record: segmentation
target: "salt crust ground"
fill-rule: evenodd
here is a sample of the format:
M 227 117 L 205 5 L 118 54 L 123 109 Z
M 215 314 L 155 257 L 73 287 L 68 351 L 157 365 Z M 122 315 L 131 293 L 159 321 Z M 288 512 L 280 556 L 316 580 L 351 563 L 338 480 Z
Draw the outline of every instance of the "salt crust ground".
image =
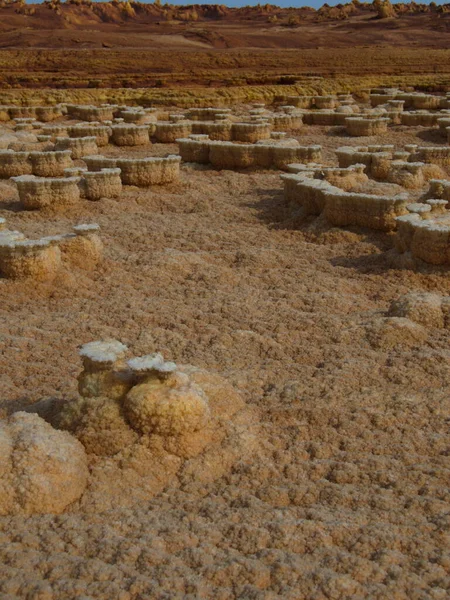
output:
M 260 436 L 257 446 L 220 477 L 178 481 L 153 499 L 99 513 L 76 509 L 61 516 L 0 518 L 0 598 L 36 600 L 184 598 L 312 599 L 444 600 L 450 593 L 448 391 L 450 381 L 448 331 L 430 328 L 418 344 L 374 345 L 368 332 L 386 313 L 391 301 L 412 289 L 449 294 L 449 275 L 442 269 L 400 270 L 393 261 L 389 235 L 327 228 L 318 220 L 301 222 L 284 211 L 281 182 L 276 172 L 238 173 L 183 166 L 181 184 L 148 191 L 126 188 L 120 200 L 82 201 L 82 207 L 62 214 L 19 212 L 14 187 L 0 183 L 0 215 L 7 218 L 9 227 L 31 235 L 57 232 L 76 222 L 99 222 L 105 244 L 106 262 L 95 272 L 63 273 L 52 285 L 0 281 L 0 409 L 4 416 L 44 397 L 73 397 L 79 368 L 76 345 L 110 336 L 128 344 L 135 355 L 160 350 L 166 358 L 216 371 L 238 387 L 254 411 Z M 353 142 L 326 128 L 307 128 L 301 142 L 324 144 L 326 160 L 334 162 L 333 148 Z M 422 140 L 423 131 L 398 127 L 396 132 L 369 142 L 402 144 Z M 146 150 L 153 154 L 173 151 L 177 147 L 158 145 Z M 106 153 L 123 152 L 108 146 Z

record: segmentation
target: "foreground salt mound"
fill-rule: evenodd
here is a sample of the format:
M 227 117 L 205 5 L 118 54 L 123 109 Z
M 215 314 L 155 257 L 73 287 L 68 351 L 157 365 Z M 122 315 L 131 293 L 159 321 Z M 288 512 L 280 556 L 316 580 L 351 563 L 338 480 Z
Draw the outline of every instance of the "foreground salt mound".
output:
M 401 346 L 408 347 L 420 346 L 428 338 L 429 330 L 433 328 L 450 328 L 450 297 L 428 292 L 413 291 L 401 296 L 392 302 L 385 316 L 377 318 L 366 326 L 367 339 L 372 346 L 378 349 L 387 350 Z
M 31 407 L 56 428 L 68 431 L 85 447 L 91 474 L 87 488 L 77 507 L 89 511 L 127 505 L 150 498 L 169 485 L 179 486 L 194 480 L 200 484 L 224 475 L 244 452 L 253 452 L 256 446 L 255 418 L 235 389 L 221 377 L 191 366 L 181 366 L 165 361 L 159 353 L 126 360 L 127 347 L 115 340 L 88 343 L 83 346 L 80 353 L 83 361 L 83 370 L 78 379 L 79 397 L 68 401 L 42 401 Z
M 82 224 L 74 226 L 71 233 L 43 237 L 32 240 L 27 239 L 21 232 L 8 230 L 4 219 L 0 219 L 0 276 L 15 280 L 51 281 L 63 267 L 70 270 L 75 267 L 87 270 L 94 269 L 102 259 L 103 245 L 98 233 L 100 228 L 97 224 Z
M 8 420 L 0 422 L 0 514 L 60 513 L 68 506 L 80 498 L 86 488 L 88 476 L 87 456 L 81 443 L 67 432 L 57 431 L 37 415 L 21 412 L 13 414 Z
M 416 323 L 428 327 L 445 328 L 450 328 L 450 297 L 443 297 L 436 293 L 420 292 L 411 292 L 402 296 L 392 303 L 389 309 L 389 316 L 407 318 Z

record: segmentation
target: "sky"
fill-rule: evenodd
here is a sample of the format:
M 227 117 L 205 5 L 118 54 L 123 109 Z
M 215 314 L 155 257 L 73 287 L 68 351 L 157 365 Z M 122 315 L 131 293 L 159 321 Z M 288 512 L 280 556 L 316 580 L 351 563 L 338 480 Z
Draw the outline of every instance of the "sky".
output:
M 258 4 L 266 4 L 266 0 L 221 0 L 215 1 L 183 0 L 161 0 L 162 4 L 163 4 L 167 1 L 171 4 L 178 5 L 207 4 L 217 4 L 224 5 L 231 7 L 254 6 Z M 281 7 L 298 7 L 307 6 L 315 8 L 319 8 L 326 2 L 331 6 L 341 3 L 345 4 L 348 0 L 320 0 L 273 0 L 269 3 Z M 436 4 L 443 4 L 450 3 L 450 0 L 435 0 Z M 428 4 L 433 0 L 417 0 L 417 3 Z M 44 0 L 27 0 L 28 3 L 39 3 Z M 393 2 L 406 2 L 409 0 L 390 0 Z M 152 3 L 154 0 L 140 0 L 138 1 Z M 373 0 L 361 0 L 370 2 Z M 93 0 L 96 1 L 103 1 L 101 0 Z

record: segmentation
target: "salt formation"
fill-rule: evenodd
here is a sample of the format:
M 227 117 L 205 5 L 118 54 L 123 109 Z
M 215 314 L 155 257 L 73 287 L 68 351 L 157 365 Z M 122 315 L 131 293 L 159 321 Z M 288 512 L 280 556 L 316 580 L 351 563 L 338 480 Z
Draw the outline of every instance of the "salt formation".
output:
M 407 318 L 416 323 L 426 327 L 445 328 L 450 328 L 450 297 L 444 297 L 436 293 L 422 292 L 409 292 L 391 303 L 389 308 L 388 315 L 392 317 L 396 317 Z
M 113 125 L 111 128 L 112 132 L 111 138 L 111 142 L 119 146 L 131 146 L 146 145 L 150 143 L 148 126 L 131 124 L 124 123 L 124 124 Z
M 442 166 L 450 166 L 450 146 L 438 146 L 434 147 L 428 146 L 424 146 L 420 147 L 416 146 L 411 148 L 412 151 L 409 160 L 414 162 L 418 161 L 426 163 L 431 163 Z
M 28 240 L 21 232 L 6 230 L 4 221 L 0 221 L 0 274 L 6 278 L 15 279 L 32 279 L 36 281 L 48 281 L 53 279 L 63 264 L 70 267 L 75 266 L 86 270 L 93 269 L 101 260 L 103 247 L 99 234 L 99 226 L 95 224 L 84 224 L 73 227 L 73 233 L 45 237 L 35 240 Z
M 248 143 L 255 143 L 261 140 L 269 139 L 271 128 L 269 124 L 261 123 L 233 123 L 232 126 L 231 132 L 233 140 Z
M 29 118 L 36 119 L 36 107 L 16 106 L 11 106 L 9 109 L 9 115 L 12 120 L 23 118 Z
M 111 128 L 105 124 L 93 123 L 85 124 L 84 122 L 73 126 L 67 127 L 67 132 L 70 138 L 89 137 L 95 137 L 97 146 L 100 147 L 108 145 L 111 133 Z
M 313 96 L 312 100 L 312 104 L 315 108 L 320 109 L 332 109 L 336 107 L 338 103 L 336 96 Z
M 26 209 L 39 209 L 47 207 L 53 207 L 57 208 L 64 207 L 75 204 L 79 201 L 80 197 L 79 183 L 80 177 L 70 177 L 48 178 L 36 177 L 32 175 L 23 175 L 12 179 L 17 185 L 20 200 Z
M 405 214 L 408 199 L 405 193 L 390 197 L 345 191 L 336 187 L 324 179 L 314 179 L 315 172 L 313 168 L 310 173 L 285 174 L 281 175 L 284 184 L 286 203 L 295 210 L 302 209 L 304 215 L 323 215 L 327 222 L 335 226 L 356 226 L 385 231 L 390 231 L 396 228 L 396 217 Z M 342 177 L 342 173 L 338 176 Z
M 19 412 L 0 422 L 0 515 L 60 513 L 80 498 L 85 490 L 89 475 L 85 450 L 80 442 L 67 432 L 56 430 L 37 415 Z
M 49 240 L 45 239 L 36 240 L 16 239 L 12 239 L 0 234 L 0 272 L 4 277 L 12 279 L 32 279 L 36 281 L 41 281 L 52 280 L 56 275 L 61 265 L 61 256 L 59 248 Z
M 194 108 L 189 110 L 186 116 L 186 118 L 190 120 L 207 121 L 213 119 L 218 115 L 230 115 L 232 110 L 224 108 L 209 107 L 207 108 Z
M 404 152 L 395 152 L 393 146 L 363 146 L 359 147 L 342 147 L 337 149 L 336 153 L 340 167 L 347 167 L 354 164 L 365 164 L 367 173 L 373 178 L 401 185 L 408 189 L 421 188 L 423 184 L 431 179 L 442 176 L 443 172 L 438 165 L 434 164 L 429 160 L 420 161 L 419 159 L 430 159 L 436 156 L 432 148 L 429 154 L 419 152 L 416 146 L 408 146 Z
M 241 144 L 230 142 L 213 141 L 206 137 L 193 135 L 189 138 L 177 140 L 182 159 L 187 162 L 200 162 L 205 164 L 210 163 L 215 167 L 221 169 L 227 169 L 257 167 L 270 168 L 274 167 L 282 169 L 286 168 L 288 164 L 295 162 L 319 162 L 321 158 L 321 146 L 301 147 L 296 140 L 265 140 L 256 144 Z
M 67 104 L 67 113 L 69 118 L 78 120 L 91 122 L 104 121 L 112 121 L 114 117 L 114 113 L 115 107 L 107 105 L 98 107 L 86 105 L 77 105 Z
M 0 178 L 4 179 L 21 175 L 32 174 L 32 167 L 29 161 L 29 152 L 15 152 L 11 150 L 0 150 Z
M 57 137 L 56 140 L 55 150 L 71 150 L 73 159 L 79 159 L 86 155 L 94 154 L 98 153 L 98 149 L 95 136 L 89 136 L 85 137 L 79 137 L 75 138 Z
M 117 164 L 117 158 L 104 157 L 106 156 L 95 154 L 97 155 L 83 156 L 82 159 L 86 164 L 89 171 L 99 171 L 103 169 L 107 169 L 116 168 Z
M 225 120 L 223 121 L 209 121 L 211 122 L 195 121 L 192 124 L 192 135 L 205 135 L 212 140 L 225 141 L 230 141 L 232 137 L 232 125 L 231 121 Z
M 295 113 L 288 112 L 285 110 L 285 112 L 278 112 L 273 114 L 269 119 L 272 126 L 275 131 L 289 131 L 296 130 L 300 129 L 303 124 L 303 115 Z M 283 107 L 286 109 L 288 107 Z
M 81 181 L 80 185 L 82 196 L 90 200 L 99 200 L 102 198 L 114 198 L 120 196 L 122 191 L 121 170 L 118 168 L 111 168 L 109 169 L 103 169 L 99 171 L 84 171 L 80 173 L 81 177 Z
M 342 126 L 346 124 L 346 120 L 349 115 L 345 112 L 340 113 L 333 110 L 324 110 L 320 111 L 311 111 L 303 114 L 303 122 L 310 125 L 329 126 Z
M 47 135 L 51 137 L 52 141 L 55 141 L 59 137 L 68 137 L 68 132 L 69 126 L 61 124 L 53 124 L 51 125 L 44 125 L 41 129 L 43 135 Z
M 86 270 L 93 270 L 101 261 L 103 257 L 103 244 L 99 235 L 100 226 L 96 224 L 82 224 L 73 227 L 73 234 L 64 235 L 59 238 L 63 262 L 70 267 L 75 267 Z
M 443 205 L 442 201 L 436 202 L 430 199 L 422 203 L 418 203 L 408 206 L 409 214 L 397 218 L 398 231 L 395 240 L 395 247 L 400 254 L 435 265 L 450 264 L 450 214 Z
M 346 117 L 345 122 L 347 132 L 352 136 L 371 136 L 380 135 L 387 132 L 387 127 L 390 119 L 381 117 L 380 118 Z
M 147 187 L 153 185 L 160 185 L 177 181 L 179 178 L 181 157 L 176 155 L 170 155 L 164 158 L 153 157 L 145 158 L 119 158 L 114 162 L 121 171 L 122 184 L 142 187 Z
M 54 121 L 62 116 L 61 106 L 41 106 L 36 108 L 36 117 L 39 121 L 44 123 Z
M 403 112 L 400 116 L 400 121 L 402 125 L 409 126 L 413 126 L 432 127 L 436 125 L 442 115 L 438 113 L 431 113 L 427 111 L 409 111 L 407 112 Z
M 126 346 L 115 340 L 85 343 L 80 352 L 83 360 L 83 370 L 78 379 L 79 399 L 65 403 L 55 411 L 51 421 L 56 427 L 70 430 L 82 443 L 88 452 L 100 456 L 113 456 L 121 453 L 129 447 L 133 452 L 143 443 L 156 451 L 159 446 L 176 455 L 186 458 L 197 455 L 212 442 L 212 436 L 221 419 L 230 417 L 243 406 L 242 400 L 228 387 L 230 394 L 226 403 L 218 402 L 217 384 L 225 386 L 220 380 L 192 367 L 179 367 L 171 362 L 165 362 L 161 354 L 156 354 L 124 360 L 127 350 Z
M 155 495 L 175 478 L 180 480 L 198 478 L 204 481 L 221 476 L 245 452 L 254 450 L 256 436 L 250 433 L 255 416 L 247 409 L 240 395 L 221 377 L 191 366 L 165 361 L 159 353 L 127 359 L 127 347 L 115 340 L 94 341 L 83 345 L 80 352 L 84 367 L 78 378 L 78 397 L 70 400 L 42 400 L 28 409 L 38 414 L 58 430 L 67 430 L 62 439 L 68 440 L 77 438 L 84 448 L 90 472 L 88 483 L 77 507 L 100 510 L 116 505 L 126 505 Z M 81 467 L 78 476 L 70 471 L 75 480 L 85 476 L 85 468 Z M 17 507 L 8 507 L 5 512 L 16 513 Z M 39 420 L 35 415 L 29 415 L 30 419 Z M 54 448 L 51 440 L 48 448 Z
M 89 171 L 101 171 L 103 168 L 109 170 L 119 168 L 121 172 L 121 179 L 123 184 L 141 187 L 147 187 L 153 185 L 159 185 L 175 181 L 179 179 L 181 157 L 174 155 L 170 155 L 164 158 L 155 157 L 141 158 L 109 158 L 98 155 L 88 156 L 83 158 L 88 167 Z
M 192 132 L 192 124 L 188 121 L 181 121 L 176 123 L 164 122 L 157 122 L 155 126 L 154 136 L 158 142 L 165 143 L 174 143 L 177 139 L 189 136 Z
M 72 166 L 72 152 L 69 150 L 65 150 L 61 151 L 30 152 L 29 159 L 31 164 L 32 174 L 41 177 L 59 177 L 64 175 L 64 171 Z
M 131 108 L 127 110 L 123 110 L 119 112 L 120 117 L 124 120 L 125 123 L 131 123 L 138 124 L 143 122 L 148 116 L 145 110 L 133 109 Z

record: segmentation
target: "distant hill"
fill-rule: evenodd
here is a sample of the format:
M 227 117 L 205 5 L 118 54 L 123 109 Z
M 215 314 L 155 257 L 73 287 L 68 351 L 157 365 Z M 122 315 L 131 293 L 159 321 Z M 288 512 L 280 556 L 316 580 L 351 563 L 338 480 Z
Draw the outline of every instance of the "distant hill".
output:
M 10 2 L 3 0 L 0 4 L 0 48 L 83 48 L 108 47 L 155 48 L 159 47 L 192 48 L 283 48 L 345 47 L 371 45 L 419 46 L 445 48 L 450 46 L 450 5 L 429 5 L 410 3 L 390 5 L 389 1 L 377 0 L 371 4 L 356 1 L 331 7 L 326 4 L 318 10 L 306 7 L 296 9 L 282 8 L 267 4 L 254 7 L 231 8 L 221 5 L 202 5 L 180 6 L 116 1 L 95 3 L 88 0 L 71 0 L 62 4 L 59 0 L 48 1 L 41 4 L 26 4 L 20 1 Z

